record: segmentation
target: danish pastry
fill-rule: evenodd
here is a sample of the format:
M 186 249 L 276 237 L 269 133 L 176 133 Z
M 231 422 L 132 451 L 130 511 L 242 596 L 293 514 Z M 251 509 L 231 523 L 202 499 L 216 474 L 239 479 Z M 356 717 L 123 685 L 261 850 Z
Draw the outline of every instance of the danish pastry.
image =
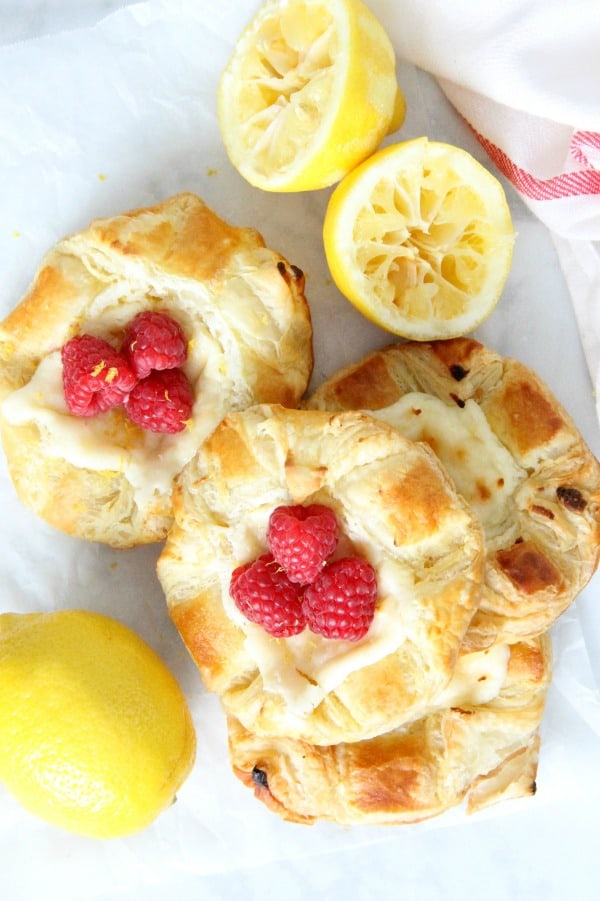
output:
M 306 402 L 307 408 L 333 410 L 362 409 L 394 426 L 408 438 L 429 443 L 482 524 L 486 542 L 486 571 L 480 609 L 474 618 L 466 640 L 470 648 L 484 647 L 497 640 L 513 641 L 545 632 L 569 605 L 591 577 L 598 564 L 600 549 L 600 467 L 569 415 L 533 371 L 515 360 L 504 358 L 473 339 L 461 338 L 430 343 L 408 342 L 387 347 L 338 372 L 320 386 Z
M 469 813 L 506 799 L 534 794 L 539 744 L 539 728 L 551 673 L 550 641 L 545 637 L 462 655 L 454 678 L 438 701 L 442 706 L 415 722 L 365 741 L 318 747 L 292 738 L 256 736 L 232 717 L 228 718 L 230 761 L 235 775 L 255 792 L 256 797 L 284 819 L 309 824 L 323 818 L 344 825 L 410 824 L 442 814 L 465 800 Z
M 295 406 L 305 391 L 312 369 L 312 331 L 302 272 L 266 246 L 257 230 L 233 227 L 223 221 L 196 196 L 186 192 L 148 208 L 93 222 L 88 228 L 61 241 L 46 256 L 27 295 L 0 325 L 0 426 L 11 477 L 22 501 L 54 526 L 70 534 L 122 547 L 164 539 L 172 520 L 171 491 L 173 479 L 228 410 L 240 409 L 260 401 Z M 127 325 L 141 310 L 165 312 L 180 325 L 189 345 L 183 369 L 192 387 L 193 406 L 184 430 L 177 434 L 160 434 L 142 428 L 124 415 L 122 405 L 93 416 L 79 417 L 69 414 L 61 383 L 61 348 L 75 335 L 90 334 L 117 346 Z
M 227 711 L 254 733 L 269 735 L 286 735 L 319 744 L 364 739 L 418 717 L 449 681 L 468 625 L 479 603 L 484 554 L 481 529 L 465 501 L 459 497 L 430 448 L 403 438 L 398 431 L 361 412 L 334 413 L 287 409 L 279 405 L 258 405 L 226 417 L 180 473 L 174 492 L 175 522 L 158 561 L 158 575 L 165 593 L 170 615 L 200 670 L 207 688 L 219 694 Z M 357 553 L 376 570 L 378 591 L 376 613 L 367 634 L 356 642 L 326 638 L 306 630 L 290 637 L 274 638 L 239 612 L 228 593 L 232 571 L 263 553 L 269 517 L 274 508 L 289 504 L 321 504 L 334 511 L 342 534 L 336 554 Z

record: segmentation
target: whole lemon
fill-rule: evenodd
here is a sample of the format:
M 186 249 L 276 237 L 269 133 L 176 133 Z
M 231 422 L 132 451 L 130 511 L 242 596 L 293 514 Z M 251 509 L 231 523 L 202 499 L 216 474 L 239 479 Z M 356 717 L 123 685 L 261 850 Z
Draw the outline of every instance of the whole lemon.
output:
M 195 759 L 196 737 L 189 709 L 176 679 L 161 658 L 132 630 L 110 617 L 84 610 L 64 610 L 50 613 L 0 615 L 0 781 L 32 813 L 67 831 L 98 838 L 119 837 L 142 830 L 173 802 L 175 794 L 189 774 Z

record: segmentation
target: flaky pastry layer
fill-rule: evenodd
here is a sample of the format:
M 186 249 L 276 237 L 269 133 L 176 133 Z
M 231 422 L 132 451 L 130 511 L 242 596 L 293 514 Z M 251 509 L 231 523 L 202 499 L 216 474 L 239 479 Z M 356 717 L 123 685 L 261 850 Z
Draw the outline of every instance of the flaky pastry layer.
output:
M 428 343 L 410 342 L 388 346 L 339 371 L 318 388 L 305 404 L 310 409 L 333 410 L 364 409 L 414 439 L 424 441 L 432 447 L 481 521 L 486 539 L 487 561 L 481 606 L 466 638 L 470 647 L 484 647 L 495 641 L 513 641 L 545 632 L 588 582 L 598 565 L 600 550 L 600 467 L 570 416 L 533 371 L 516 360 L 503 357 L 473 339 L 462 338 Z
M 167 598 L 169 611 L 209 689 L 220 694 L 227 711 L 256 733 L 294 736 L 318 744 L 367 738 L 418 716 L 451 678 L 461 643 L 479 603 L 483 561 L 483 534 L 467 504 L 458 496 L 431 449 L 405 439 L 397 431 L 363 413 L 333 413 L 286 409 L 278 405 L 259 405 L 225 418 L 180 474 L 174 496 L 175 523 L 158 562 L 158 574 Z M 294 503 L 322 503 L 334 509 L 343 537 L 337 554 L 358 553 L 370 561 L 378 574 L 378 607 L 368 635 L 359 642 L 334 642 L 308 632 L 288 639 L 275 639 L 244 619 L 228 596 L 232 571 L 265 551 L 268 519 L 275 506 Z
M 254 791 L 256 797 L 285 820 L 310 824 L 322 818 L 343 825 L 410 824 L 439 815 L 465 801 L 469 813 L 503 800 L 531 795 L 535 792 L 540 724 L 551 674 L 551 651 L 548 636 L 535 639 L 510 645 L 505 678 L 496 695 L 484 704 L 472 703 L 467 695 L 460 705 L 438 709 L 416 722 L 365 741 L 319 747 L 293 738 L 256 736 L 232 717 L 227 717 L 231 767 L 238 778 Z
M 255 229 L 234 227 L 223 221 L 196 196 L 186 192 L 151 207 L 92 222 L 88 228 L 61 241 L 45 257 L 26 296 L 0 325 L 0 427 L 11 476 L 22 501 L 54 526 L 70 534 L 122 547 L 163 539 L 172 521 L 171 490 L 174 476 L 226 413 L 262 401 L 295 406 L 305 391 L 312 369 L 312 331 L 302 272 L 268 247 Z M 190 424 L 182 435 L 158 437 L 131 424 L 119 408 L 94 418 L 94 423 L 69 416 L 60 393 L 60 347 L 73 335 L 87 331 L 118 346 L 126 322 L 143 309 L 163 310 L 179 321 L 189 341 L 190 353 L 184 368 L 194 387 L 195 402 Z

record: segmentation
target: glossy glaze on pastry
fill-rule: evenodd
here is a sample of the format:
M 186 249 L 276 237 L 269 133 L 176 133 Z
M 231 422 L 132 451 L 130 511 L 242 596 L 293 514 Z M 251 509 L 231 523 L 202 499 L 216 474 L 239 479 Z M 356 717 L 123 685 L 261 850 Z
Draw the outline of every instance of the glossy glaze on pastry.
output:
M 306 389 L 312 369 L 312 331 L 302 272 L 268 247 L 255 229 L 233 227 L 222 220 L 194 194 L 180 194 L 154 206 L 95 221 L 86 229 L 59 242 L 44 259 L 28 294 L 0 325 L 0 425 L 11 477 L 23 502 L 50 523 L 67 533 L 121 547 L 163 539 L 172 521 L 171 490 L 175 476 L 226 413 L 262 401 L 295 406 Z M 142 309 L 164 311 L 179 322 L 188 340 L 188 357 L 183 369 L 193 385 L 195 400 L 187 430 L 177 435 L 156 434 L 134 426 L 119 408 L 85 419 L 68 414 L 62 390 L 60 348 L 75 333 L 92 333 L 118 346 L 127 323 Z
M 501 801 L 535 794 L 539 744 L 539 729 L 551 674 L 551 649 L 547 635 L 536 639 L 465 654 L 449 687 L 437 700 L 439 707 L 415 722 L 364 741 L 320 747 L 285 736 L 274 737 L 256 736 L 232 717 L 228 718 L 229 751 L 234 774 L 267 806 L 285 820 L 309 824 L 323 818 L 344 825 L 408 824 L 437 816 L 464 802 L 469 813 Z
M 481 606 L 467 637 L 472 647 L 483 647 L 497 640 L 516 640 L 545 632 L 574 599 L 595 572 L 600 554 L 600 467 L 570 416 L 533 371 L 516 360 L 505 358 L 472 339 L 460 339 L 427 343 L 410 342 L 388 346 L 333 375 L 306 401 L 307 408 L 332 410 L 365 409 L 413 440 L 426 442 L 435 452 L 484 527 L 487 561 Z
M 180 474 L 174 498 L 175 522 L 157 566 L 170 612 L 209 689 L 219 693 L 228 711 L 257 733 L 299 736 L 314 743 L 359 740 L 417 717 L 451 677 L 463 637 L 479 603 L 483 561 L 482 531 L 466 503 L 459 497 L 430 448 L 409 441 L 392 428 L 363 413 L 333 413 L 286 409 L 277 405 L 261 405 L 227 416 Z M 306 631 L 286 639 L 275 639 L 241 615 L 228 594 L 232 570 L 264 552 L 268 519 L 274 507 L 291 503 L 321 503 L 334 510 L 342 535 L 337 554 L 358 553 L 376 569 L 379 593 L 374 620 L 366 636 L 358 642 L 331 640 Z

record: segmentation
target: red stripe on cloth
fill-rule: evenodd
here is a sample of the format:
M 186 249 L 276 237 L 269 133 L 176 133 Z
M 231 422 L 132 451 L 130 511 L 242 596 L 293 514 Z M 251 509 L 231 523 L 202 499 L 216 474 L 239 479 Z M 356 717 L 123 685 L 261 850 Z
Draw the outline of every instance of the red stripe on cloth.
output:
M 536 201 L 551 200 L 582 195 L 591 195 L 600 194 L 600 171 L 592 169 L 566 173 L 547 179 L 538 179 L 512 161 L 505 152 L 483 136 L 470 126 L 475 135 L 486 151 L 492 161 L 498 168 L 514 185 L 524 196 Z
M 571 140 L 570 151 L 573 157 L 581 164 L 588 167 L 594 168 L 587 155 L 588 149 L 600 150 L 600 133 L 583 131 L 579 131 L 574 133 Z

